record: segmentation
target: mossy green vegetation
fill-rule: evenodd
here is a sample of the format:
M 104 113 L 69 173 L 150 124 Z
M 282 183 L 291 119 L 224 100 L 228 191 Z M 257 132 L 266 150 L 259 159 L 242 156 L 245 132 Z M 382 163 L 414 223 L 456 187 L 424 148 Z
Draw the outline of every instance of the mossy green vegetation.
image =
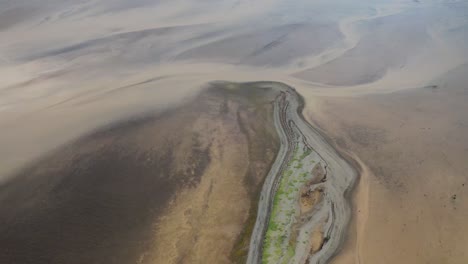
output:
M 296 241 L 291 240 L 291 229 L 296 219 L 296 203 L 299 196 L 300 188 L 312 177 L 310 164 L 314 163 L 311 155 L 314 151 L 300 143 L 297 143 L 293 151 L 287 166 L 281 176 L 280 182 L 275 194 L 271 213 L 263 245 L 263 250 L 262 263 L 266 264 L 271 263 L 288 263 L 291 258 L 295 256 Z

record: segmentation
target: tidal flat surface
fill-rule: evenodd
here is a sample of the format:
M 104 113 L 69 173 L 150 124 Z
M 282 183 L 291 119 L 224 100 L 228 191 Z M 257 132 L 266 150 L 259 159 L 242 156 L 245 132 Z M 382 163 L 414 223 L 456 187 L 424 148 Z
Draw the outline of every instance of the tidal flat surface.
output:
M 274 96 L 269 93 L 249 93 L 238 83 L 261 81 L 282 83 L 294 88 L 304 99 L 303 114 L 306 120 L 330 145 L 360 171 L 355 191 L 347 196 L 351 217 L 343 243 L 329 263 L 467 263 L 467 234 L 466 225 L 467 187 L 466 93 L 468 53 L 468 5 L 466 1 L 447 0 L 351 1 L 262 0 L 250 1 L 224 0 L 217 1 L 167 0 L 108 1 L 92 0 L 0 0 L 0 195 L 4 240 L 0 252 L 6 262 L 61 263 L 67 258 L 88 262 L 219 263 L 245 263 L 260 201 L 258 195 L 281 147 L 272 116 Z M 190 104 L 209 84 L 220 80 L 229 81 L 217 88 L 241 86 L 242 94 L 217 95 L 199 102 L 200 108 Z M 305 204 L 323 203 L 325 195 L 298 189 Z M 310 245 L 324 245 L 326 234 L 315 230 Z M 155 179 L 149 171 L 181 176 Z M 182 107 L 174 119 L 165 114 Z

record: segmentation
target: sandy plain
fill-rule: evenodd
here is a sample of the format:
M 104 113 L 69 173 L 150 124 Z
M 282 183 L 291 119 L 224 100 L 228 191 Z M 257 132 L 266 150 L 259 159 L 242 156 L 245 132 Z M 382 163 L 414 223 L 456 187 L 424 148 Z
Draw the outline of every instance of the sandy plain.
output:
M 256 95 L 247 89 L 244 95 L 224 91 L 226 84 L 216 84 L 181 106 L 174 107 L 159 114 L 150 113 L 100 129 L 69 144 L 63 146 L 22 169 L 0 188 L 0 234 L 0 260 L 4 263 L 124 263 L 228 263 L 243 258 L 245 249 L 241 248 L 233 253 L 234 246 L 243 243 L 241 233 L 250 216 L 250 210 L 257 198 L 257 191 L 277 152 L 278 140 L 272 124 L 272 106 L 268 100 L 268 91 Z
M 280 81 L 296 88 L 306 99 L 306 117 L 328 136 L 338 150 L 348 154 L 361 164 L 361 178 L 356 188 L 350 234 L 341 254 L 336 257 L 336 263 L 465 263 L 468 233 L 464 224 L 467 218 L 466 181 L 467 174 L 466 103 L 468 22 L 466 16 L 468 7 L 465 1 L 282 1 L 269 0 L 249 1 L 208 1 L 195 3 L 191 1 L 68 1 L 49 0 L 45 1 L 0 1 L 0 130 L 0 181 L 7 182 L 25 166 L 49 152 L 100 127 L 144 113 L 158 111 L 192 97 L 207 83 L 214 80 L 245 81 Z M 244 213 L 249 207 L 238 207 Z
M 395 93 L 383 96 L 366 96 L 358 99 L 324 98 L 321 103 L 321 111 L 308 116 L 327 131 L 337 146 L 353 151 L 367 167 L 367 172 L 363 177 L 357 192 L 355 210 L 357 220 L 354 225 L 360 238 L 344 252 L 349 252 L 349 259 L 337 259 L 335 263 L 348 263 L 352 261 L 359 263 L 389 263 L 393 262 L 410 263 L 464 263 L 467 258 L 465 249 L 468 244 L 465 221 L 466 217 L 467 173 L 466 157 L 467 149 L 467 117 L 465 73 L 466 65 L 448 73 L 442 78 L 433 81 L 434 86 Z

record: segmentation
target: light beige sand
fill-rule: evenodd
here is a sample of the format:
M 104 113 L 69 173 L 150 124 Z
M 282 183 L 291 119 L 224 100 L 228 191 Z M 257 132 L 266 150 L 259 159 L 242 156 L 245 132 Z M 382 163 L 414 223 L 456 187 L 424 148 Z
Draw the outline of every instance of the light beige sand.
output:
M 355 220 L 342 256 L 336 258 L 336 263 L 465 263 L 468 258 L 466 251 L 468 244 L 468 230 L 466 224 L 468 204 L 468 169 L 466 161 L 468 141 L 467 112 L 466 67 L 461 67 L 435 82 L 439 84 L 438 88 L 427 88 L 381 96 L 369 96 L 353 99 L 347 98 L 320 98 L 320 116 L 317 111 L 309 117 L 325 129 L 337 145 L 348 149 L 357 154 L 369 168 L 369 172 L 363 175 L 355 196 Z

